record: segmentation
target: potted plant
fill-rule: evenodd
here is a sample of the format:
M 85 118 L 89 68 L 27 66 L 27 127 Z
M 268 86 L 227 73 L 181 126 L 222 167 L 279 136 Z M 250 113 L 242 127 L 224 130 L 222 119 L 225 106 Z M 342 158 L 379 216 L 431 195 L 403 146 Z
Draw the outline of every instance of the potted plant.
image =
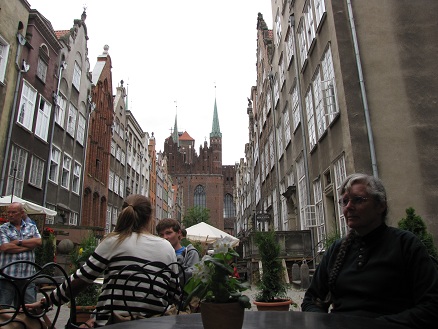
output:
M 96 307 L 97 302 L 100 291 L 100 286 L 97 284 L 93 284 L 88 286 L 75 297 L 75 301 L 77 313 L 77 321 L 80 323 L 87 321 L 90 317 L 90 313 L 94 311 Z M 84 264 L 94 251 L 97 246 L 98 242 L 94 234 L 90 233 L 84 237 L 79 245 L 74 249 L 70 255 L 72 269 L 71 273 L 74 273 L 78 268 Z
M 233 268 L 232 264 L 233 260 L 238 254 L 225 239 L 220 239 L 213 244 L 214 250 L 212 255 L 205 255 L 195 267 L 194 273 L 185 286 L 184 289 L 188 296 L 186 300 L 186 305 L 190 302 L 193 297 L 198 297 L 201 301 L 200 307 L 203 324 L 205 329 L 214 329 L 218 328 L 238 329 L 242 328 L 245 308 L 251 308 L 249 297 L 240 293 L 249 288 L 248 283 L 239 281 L 237 278 L 233 277 Z
M 262 266 L 262 273 L 259 281 L 257 285 L 258 292 L 254 303 L 259 311 L 289 310 L 289 306 L 294 302 L 287 296 L 287 285 L 283 278 L 284 270 L 281 262 L 279 258 L 280 251 L 280 247 L 276 239 L 274 231 L 269 231 L 267 232 L 257 232 L 255 236 L 255 243 L 258 247 Z

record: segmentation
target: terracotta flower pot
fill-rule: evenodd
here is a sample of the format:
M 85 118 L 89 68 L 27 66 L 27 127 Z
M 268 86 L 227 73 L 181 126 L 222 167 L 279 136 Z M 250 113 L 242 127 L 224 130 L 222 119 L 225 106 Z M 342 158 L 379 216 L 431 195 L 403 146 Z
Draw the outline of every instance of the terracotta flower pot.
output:
M 283 299 L 279 299 L 272 302 L 259 302 L 255 301 L 253 302 L 257 307 L 258 311 L 288 311 L 292 302 L 293 301 L 289 299 L 285 300 Z
M 221 329 L 225 328 L 230 329 L 241 329 L 243 325 L 244 315 L 244 308 L 238 302 L 226 303 L 218 303 L 202 302 L 200 308 L 202 321 L 204 329 Z

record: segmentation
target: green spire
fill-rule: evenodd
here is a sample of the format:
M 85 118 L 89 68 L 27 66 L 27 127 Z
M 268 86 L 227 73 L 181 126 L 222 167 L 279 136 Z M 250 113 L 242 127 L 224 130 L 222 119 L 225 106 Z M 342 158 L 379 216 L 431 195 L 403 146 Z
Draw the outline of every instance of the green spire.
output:
M 218 116 L 217 109 L 216 99 L 215 97 L 214 109 L 213 122 L 212 127 L 212 131 L 210 134 L 210 138 L 217 137 L 221 138 L 222 137 L 222 133 L 220 132 L 220 128 Z
M 177 113 L 175 116 L 175 120 L 173 134 L 174 135 L 172 137 L 175 144 L 176 142 L 178 147 L 179 145 L 179 138 L 177 124 Z

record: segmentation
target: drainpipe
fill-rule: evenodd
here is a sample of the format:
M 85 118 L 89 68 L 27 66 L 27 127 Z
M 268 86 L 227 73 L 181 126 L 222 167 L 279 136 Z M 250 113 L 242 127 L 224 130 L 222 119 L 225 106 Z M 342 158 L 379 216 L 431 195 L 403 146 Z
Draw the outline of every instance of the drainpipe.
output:
M 348 10 L 350 27 L 352 35 L 357 67 L 359 76 L 359 80 L 364 111 L 365 117 L 365 121 L 368 135 L 368 139 L 370 151 L 372 169 L 374 177 L 378 177 L 378 171 L 375 150 L 372 130 L 366 93 L 361 63 L 359 51 L 356 31 L 353 14 L 352 5 L 350 0 L 347 0 L 347 6 Z
M 55 122 L 56 107 L 58 106 L 59 95 L 60 83 L 63 70 L 65 70 L 67 66 L 67 64 L 64 60 L 60 65 L 59 69 L 58 80 L 57 88 L 56 93 L 53 98 L 54 98 L 55 108 L 53 112 L 53 118 L 51 124 L 51 131 L 49 147 L 48 161 L 47 165 L 46 174 L 45 184 L 43 194 L 43 203 L 44 207 L 46 204 L 48 183 L 50 171 L 50 162 L 52 153 L 53 143 L 53 138 Z
M 0 183 L 0 194 L 3 194 L 3 190 L 6 173 L 6 170 L 8 162 L 7 157 L 10 157 L 10 151 L 11 137 L 15 118 L 19 87 L 21 82 L 22 77 L 22 73 L 26 73 L 29 69 L 29 65 L 23 60 L 21 66 L 19 63 L 19 59 L 21 52 L 22 46 L 26 44 L 26 40 L 18 31 L 17 35 L 18 43 L 17 47 L 17 51 L 15 60 L 16 68 L 18 68 L 18 73 L 16 85 L 15 89 L 12 109 L 10 117 L 10 121 L 8 131 L 5 150 Z M 14 193 L 13 189 L 11 195 L 13 195 Z

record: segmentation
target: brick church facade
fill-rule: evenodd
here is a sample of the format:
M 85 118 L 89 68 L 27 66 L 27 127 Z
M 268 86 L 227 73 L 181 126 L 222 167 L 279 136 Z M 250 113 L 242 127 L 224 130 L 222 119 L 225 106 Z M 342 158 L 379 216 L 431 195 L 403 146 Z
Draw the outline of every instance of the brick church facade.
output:
M 199 148 L 199 155 L 195 150 L 195 140 L 191 137 L 187 131 L 182 132 L 178 132 L 177 125 L 177 120 L 175 117 L 175 125 L 172 134 L 165 140 L 164 149 L 164 155 L 166 155 L 168 160 L 168 171 L 174 180 L 174 184 L 178 184 L 179 188 L 183 190 L 183 203 L 184 211 L 195 206 L 200 206 L 209 209 L 210 217 L 210 224 L 231 234 L 234 233 L 235 210 L 233 199 L 233 190 L 235 175 L 235 165 L 222 165 L 222 134 L 220 130 L 216 101 L 215 99 L 212 129 L 210 136 L 210 143 L 209 147 L 206 140 Z

